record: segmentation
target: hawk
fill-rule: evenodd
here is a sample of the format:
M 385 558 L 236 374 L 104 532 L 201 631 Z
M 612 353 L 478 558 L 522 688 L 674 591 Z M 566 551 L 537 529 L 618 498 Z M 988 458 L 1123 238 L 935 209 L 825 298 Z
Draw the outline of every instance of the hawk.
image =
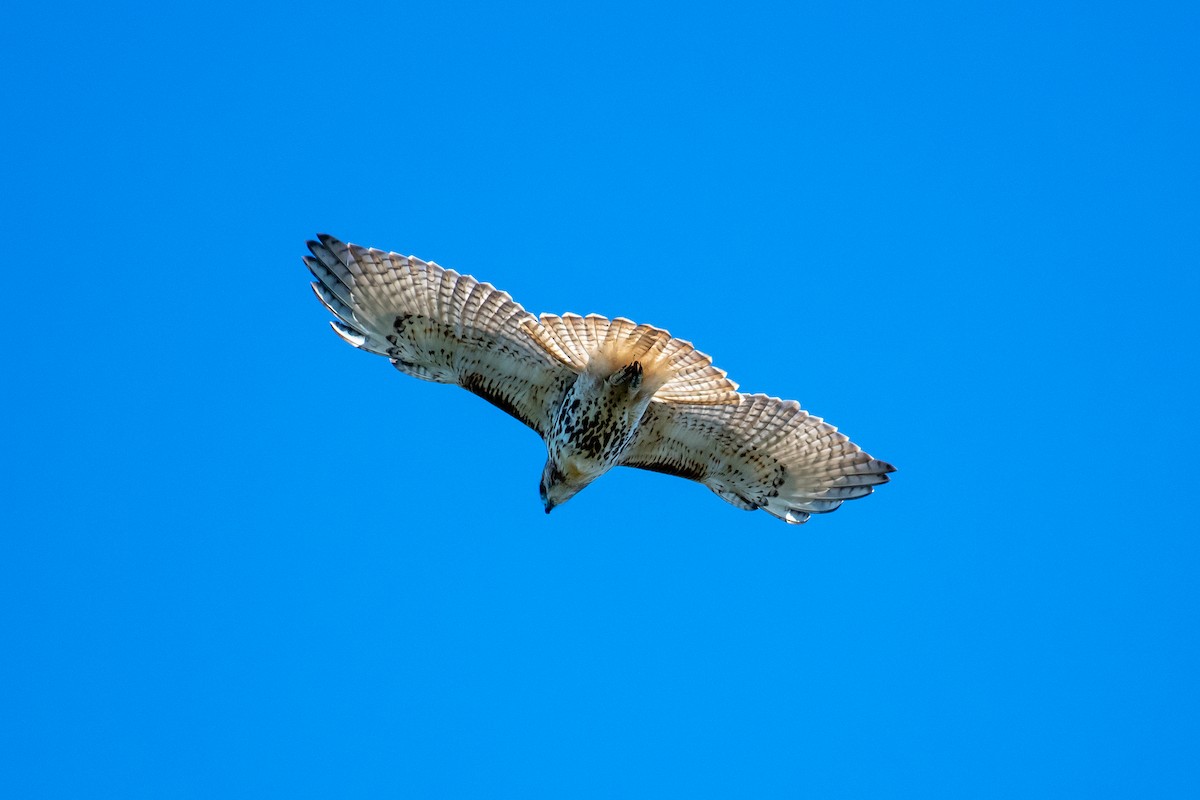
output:
M 835 511 L 844 501 L 867 496 L 895 470 L 890 464 L 873 458 L 826 422 L 803 411 L 796 401 L 742 392 L 708 356 L 664 330 L 622 318 L 569 314 L 532 316 L 504 292 L 471 277 L 416 258 L 348 244 L 321 234 L 303 260 L 317 280 L 311 285 L 319 301 L 334 315 L 333 330 L 352 346 L 388 358 L 398 371 L 423 380 L 458 385 L 490 402 L 540 434 L 548 450 L 539 490 L 546 514 L 615 466 L 630 466 L 699 481 L 728 503 L 745 510 L 761 509 L 788 523 L 804 523 L 811 514 Z

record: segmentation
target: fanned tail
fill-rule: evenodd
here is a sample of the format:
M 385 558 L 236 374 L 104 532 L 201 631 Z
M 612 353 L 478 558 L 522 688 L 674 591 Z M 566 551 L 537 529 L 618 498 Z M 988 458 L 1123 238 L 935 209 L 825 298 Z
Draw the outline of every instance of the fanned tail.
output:
M 554 358 L 578 372 L 590 371 L 598 375 L 607 376 L 636 361 L 643 365 L 643 386 L 653 391 L 655 400 L 684 404 L 722 404 L 738 402 L 737 384 L 728 379 L 725 372 L 714 366 L 710 357 L 694 348 L 690 342 L 672 337 L 666 330 L 647 325 L 639 325 L 625 318 L 610 319 L 594 314 L 583 317 L 573 314 L 555 315 L 543 314 L 537 321 L 527 320 L 524 327 L 536 343 Z

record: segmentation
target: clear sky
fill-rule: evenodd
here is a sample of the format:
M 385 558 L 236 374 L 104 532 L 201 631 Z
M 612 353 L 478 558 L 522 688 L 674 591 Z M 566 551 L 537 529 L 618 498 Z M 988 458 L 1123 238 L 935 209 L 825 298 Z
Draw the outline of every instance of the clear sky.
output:
M 0 783 L 9 797 L 1200 797 L 1200 603 L 1194 462 L 1200 245 L 1200 11 L 1195 3 L 944 3 L 912 4 L 229 4 L 17 4 L 7 10 L 0 59 L 0 218 L 7 243 L 0 617 Z M 536 494 L 545 449 L 533 433 L 467 392 L 412 380 L 337 340 L 307 286 L 303 242 L 318 232 L 433 260 L 501 286 L 532 312 L 596 312 L 664 326 L 712 355 L 744 389 L 794 398 L 900 469 L 889 486 L 799 528 L 728 506 L 698 484 L 628 469 L 607 476 L 547 518 Z

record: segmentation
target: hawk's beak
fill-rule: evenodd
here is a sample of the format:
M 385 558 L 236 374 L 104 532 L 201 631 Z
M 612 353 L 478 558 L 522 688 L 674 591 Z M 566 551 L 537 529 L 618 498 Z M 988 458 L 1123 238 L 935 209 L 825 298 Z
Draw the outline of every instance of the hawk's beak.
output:
M 555 506 L 555 504 L 549 500 L 546 500 L 544 504 L 544 509 L 546 514 L 550 514 L 552 510 Z

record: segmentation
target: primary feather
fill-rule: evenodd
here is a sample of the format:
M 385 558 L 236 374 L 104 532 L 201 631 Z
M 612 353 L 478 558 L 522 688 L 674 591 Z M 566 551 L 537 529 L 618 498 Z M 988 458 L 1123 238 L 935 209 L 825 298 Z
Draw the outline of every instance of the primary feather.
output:
M 792 524 L 872 492 L 895 468 L 866 454 L 831 425 L 804 412 L 795 401 L 741 393 L 708 356 L 660 328 L 594 315 L 534 316 L 494 286 L 419 259 L 345 243 L 321 234 L 304 260 L 316 280 L 312 290 L 335 318 L 332 329 L 350 345 L 389 358 L 397 370 L 424 380 L 457 384 L 494 404 L 538 432 L 547 445 L 548 458 L 541 483 L 547 513 L 615 465 L 631 466 L 700 481 L 729 503 L 746 510 L 761 509 Z

